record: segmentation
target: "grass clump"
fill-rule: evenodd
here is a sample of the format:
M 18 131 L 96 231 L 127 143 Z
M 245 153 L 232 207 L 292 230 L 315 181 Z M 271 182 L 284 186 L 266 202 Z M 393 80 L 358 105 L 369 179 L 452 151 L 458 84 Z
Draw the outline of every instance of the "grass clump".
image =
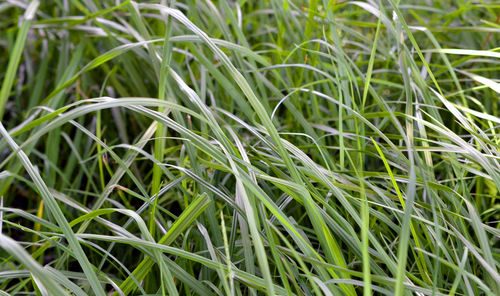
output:
M 84 1 L 10 1 L 0 4 L 0 78 L 0 295 L 500 295 L 500 234 L 500 129 L 498 43 L 500 5 L 493 2 L 441 1 L 341 1 Z

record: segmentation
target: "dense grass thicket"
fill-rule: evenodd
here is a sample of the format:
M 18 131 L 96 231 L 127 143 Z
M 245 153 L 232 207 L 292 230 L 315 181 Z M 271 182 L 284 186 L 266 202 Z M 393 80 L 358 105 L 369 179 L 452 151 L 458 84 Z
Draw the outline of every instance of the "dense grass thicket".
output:
M 6 0 L 0 6 L 0 295 L 470 295 L 500 295 L 500 47 L 500 2 L 485 0 L 368 0 L 364 1 L 328 0 L 184 0 L 126 1 L 68 0 L 48 1 Z

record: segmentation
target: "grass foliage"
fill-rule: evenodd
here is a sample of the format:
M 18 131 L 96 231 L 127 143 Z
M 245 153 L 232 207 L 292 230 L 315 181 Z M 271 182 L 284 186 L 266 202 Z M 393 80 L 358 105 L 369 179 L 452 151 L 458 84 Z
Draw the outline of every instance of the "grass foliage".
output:
M 500 99 L 499 63 L 500 3 L 495 1 L 431 0 L 302 1 L 280 0 L 97 1 L 93 0 L 32 1 L 5 1 L 0 4 L 0 295 L 457 295 L 500 295 Z

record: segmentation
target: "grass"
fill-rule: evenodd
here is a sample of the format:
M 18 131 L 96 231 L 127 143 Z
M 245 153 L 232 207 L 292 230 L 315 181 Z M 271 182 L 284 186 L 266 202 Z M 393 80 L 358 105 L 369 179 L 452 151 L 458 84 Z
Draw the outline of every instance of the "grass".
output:
M 0 295 L 463 295 L 500 295 L 500 82 L 498 76 L 500 3 L 493 1 L 319 1 L 260 0 L 252 1 L 35 1 L 10 1 L 0 4 L 0 288 Z

